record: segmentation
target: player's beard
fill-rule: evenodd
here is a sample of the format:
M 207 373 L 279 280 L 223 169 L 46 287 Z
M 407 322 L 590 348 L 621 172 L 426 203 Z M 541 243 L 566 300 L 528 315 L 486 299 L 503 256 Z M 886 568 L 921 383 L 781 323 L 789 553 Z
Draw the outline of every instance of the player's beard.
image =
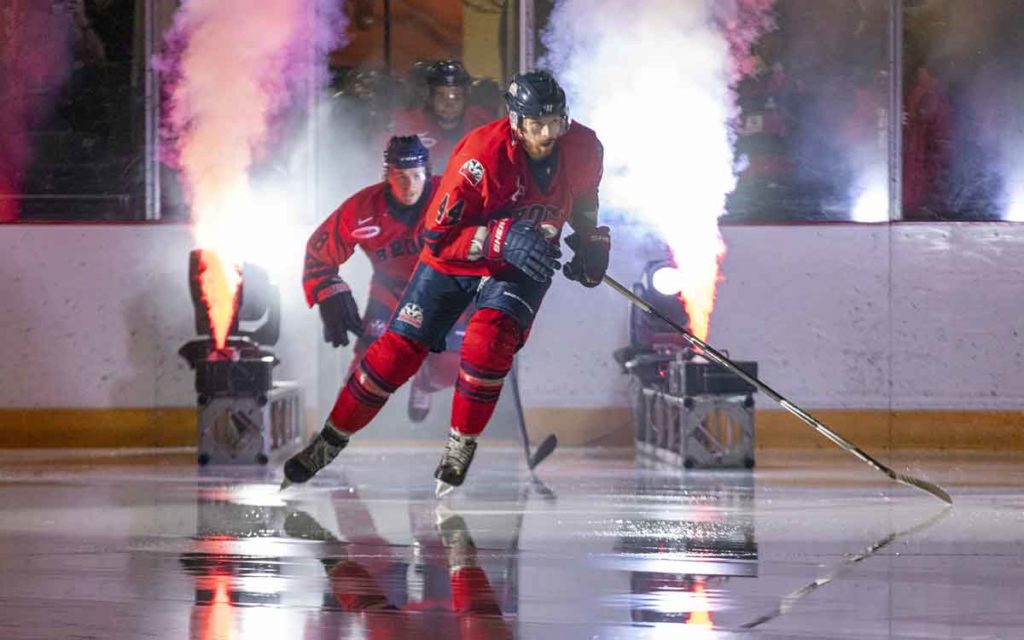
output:
M 523 139 L 523 146 L 529 156 L 534 160 L 542 160 L 550 156 L 554 149 L 558 138 L 553 138 L 544 142 L 534 142 Z

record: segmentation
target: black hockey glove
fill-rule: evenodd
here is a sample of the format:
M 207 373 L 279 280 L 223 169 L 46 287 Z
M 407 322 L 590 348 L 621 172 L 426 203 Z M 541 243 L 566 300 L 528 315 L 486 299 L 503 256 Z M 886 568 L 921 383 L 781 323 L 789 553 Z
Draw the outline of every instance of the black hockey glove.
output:
M 543 283 L 548 282 L 559 267 L 560 249 L 554 242 L 548 240 L 543 233 L 527 220 L 516 221 L 512 218 L 502 218 L 490 222 L 484 248 L 484 255 L 488 260 L 503 261 L 519 270 L 535 281 Z
M 360 338 L 364 332 L 357 305 L 350 290 L 344 290 L 326 297 L 319 302 L 318 306 L 323 325 L 323 334 L 325 342 L 331 343 L 333 347 L 348 346 L 349 340 L 347 333 L 350 332 Z
M 604 225 L 590 231 L 574 233 L 565 239 L 567 244 L 574 252 L 572 260 L 563 266 L 563 273 L 568 279 L 576 281 L 589 288 L 599 286 L 606 272 L 609 263 L 610 243 L 610 229 Z

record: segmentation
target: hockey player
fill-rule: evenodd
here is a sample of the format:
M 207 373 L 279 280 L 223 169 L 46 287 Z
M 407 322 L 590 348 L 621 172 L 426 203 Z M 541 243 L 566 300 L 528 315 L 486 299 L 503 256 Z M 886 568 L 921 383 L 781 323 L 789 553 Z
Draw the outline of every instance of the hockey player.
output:
M 454 396 L 449 440 L 435 473 L 438 496 L 463 483 L 477 446 L 477 438 L 490 419 L 515 353 L 522 348 L 561 256 L 557 243 L 563 224 L 569 222 L 575 232 L 565 240 L 575 254 L 562 270 L 567 277 L 591 288 L 601 283 L 608 264 L 610 241 L 609 228 L 597 226 L 598 190 L 602 174 L 602 147 L 593 131 L 569 120 L 564 91 L 548 72 L 538 71 L 515 75 L 505 95 L 509 116 L 473 131 L 459 144 L 430 206 L 421 259 L 386 333 L 370 347 L 338 398 L 320 435 L 285 464 L 286 483 L 307 481 L 346 447 L 349 437 L 367 424 L 396 389 L 415 373 L 429 351 L 442 348 L 446 333 L 470 302 L 476 300 L 461 350 L 461 366 Z
M 427 86 L 426 105 L 397 114 L 392 129 L 399 135 L 418 135 L 430 151 L 433 164 L 439 174 L 443 172 L 455 146 L 468 131 L 493 120 L 493 112 L 468 102 L 471 79 L 461 62 L 452 59 L 432 63 L 424 69 L 423 76 Z M 433 393 L 452 386 L 456 383 L 458 369 L 457 344 L 448 344 L 449 351 L 430 357 L 412 380 L 408 400 L 408 416 L 412 422 L 423 421 L 430 410 Z M 453 331 L 453 339 L 463 334 L 466 318 L 462 317 Z
M 304 265 L 303 284 L 307 303 L 318 307 L 323 324 L 323 339 L 335 347 L 348 345 L 350 332 L 356 339 L 353 356 L 353 366 L 357 363 L 368 346 L 383 333 L 418 260 L 425 208 L 438 187 L 440 178 L 430 176 L 428 151 L 416 136 L 392 137 L 384 153 L 385 180 L 360 191 L 348 199 L 315 230 L 308 241 Z M 368 300 L 362 319 L 348 284 L 338 274 L 339 269 L 353 254 L 357 246 L 370 258 L 373 270 Z
M 493 114 L 476 105 L 468 104 L 467 95 L 470 84 L 470 76 L 460 61 L 444 60 L 433 64 L 427 68 L 425 76 L 428 89 L 427 102 L 423 107 L 409 110 L 396 115 L 393 124 L 393 133 L 400 135 L 418 135 L 431 153 L 435 168 L 439 174 L 443 172 L 455 146 L 467 132 L 492 120 Z

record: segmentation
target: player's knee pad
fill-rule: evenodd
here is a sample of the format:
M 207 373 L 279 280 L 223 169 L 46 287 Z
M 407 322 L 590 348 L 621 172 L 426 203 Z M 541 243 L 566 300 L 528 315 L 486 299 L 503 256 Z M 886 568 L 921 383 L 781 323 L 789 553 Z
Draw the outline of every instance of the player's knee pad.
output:
M 389 331 L 368 348 L 366 353 L 354 369 L 330 413 L 330 417 L 339 430 L 351 434 L 364 427 L 384 405 L 392 393 L 412 376 L 422 363 L 429 351 L 426 346 Z
M 486 308 L 475 312 L 468 325 L 463 344 L 457 389 L 473 400 L 480 402 L 496 402 L 504 379 L 512 365 L 513 359 L 521 340 L 521 332 L 517 321 L 506 313 L 492 309 Z
M 418 370 L 429 351 L 426 346 L 391 331 L 388 331 L 369 347 L 352 376 L 357 384 L 373 395 L 386 397 L 395 391 L 402 385 Z
M 521 345 L 523 334 L 517 321 L 509 315 L 499 310 L 484 308 L 473 314 L 467 326 L 461 353 L 462 365 L 469 364 L 480 371 L 499 372 L 504 376 L 511 368 L 514 355 Z

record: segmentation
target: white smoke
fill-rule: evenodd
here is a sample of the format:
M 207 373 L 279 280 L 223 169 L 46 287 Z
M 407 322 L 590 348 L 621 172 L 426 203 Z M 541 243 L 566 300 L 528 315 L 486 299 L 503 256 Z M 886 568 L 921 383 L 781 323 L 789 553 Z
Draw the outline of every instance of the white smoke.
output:
M 602 205 L 624 211 L 651 228 L 667 244 L 683 274 L 682 296 L 686 301 L 693 332 L 703 339 L 707 335 L 724 248 L 717 220 L 723 214 L 726 197 L 735 187 L 731 124 L 736 112 L 732 90 L 737 70 L 748 67 L 735 58 L 737 40 L 745 49 L 770 22 L 765 16 L 773 0 L 739 0 L 731 2 L 706 2 L 702 0 L 559 0 L 543 38 L 549 52 L 544 62 L 566 88 L 573 117 L 595 130 L 605 146 L 605 176 L 602 186 Z M 744 12 L 757 12 L 763 19 L 750 21 Z

